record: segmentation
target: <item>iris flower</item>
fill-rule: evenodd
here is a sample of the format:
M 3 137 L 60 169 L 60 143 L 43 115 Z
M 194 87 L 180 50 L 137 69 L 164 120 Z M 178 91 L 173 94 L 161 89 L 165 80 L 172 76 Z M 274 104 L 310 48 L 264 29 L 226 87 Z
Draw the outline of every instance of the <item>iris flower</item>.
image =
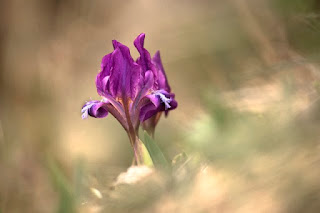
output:
M 136 61 L 132 58 L 128 47 L 115 40 L 111 41 L 115 50 L 102 58 L 101 69 L 96 78 L 97 93 L 101 96 L 101 101 L 93 100 L 86 102 L 82 109 L 82 118 L 84 119 L 89 116 L 97 118 L 101 118 L 105 117 L 110 113 L 119 121 L 128 134 L 132 146 L 134 150 L 135 159 L 138 164 L 142 161 L 141 145 L 139 145 L 138 131 L 141 122 L 146 130 L 153 135 L 155 127 L 163 111 L 167 115 L 169 111 L 175 109 L 177 106 L 174 93 L 172 93 L 162 64 L 159 51 L 151 58 L 150 54 L 144 47 L 145 34 L 141 34 L 135 39 L 134 44 L 141 56 Z

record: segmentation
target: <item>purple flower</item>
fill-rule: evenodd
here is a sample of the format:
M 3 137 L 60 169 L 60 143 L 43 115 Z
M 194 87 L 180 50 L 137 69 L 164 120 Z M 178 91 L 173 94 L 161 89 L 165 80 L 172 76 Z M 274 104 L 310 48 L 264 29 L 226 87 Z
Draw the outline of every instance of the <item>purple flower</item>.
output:
M 159 50 L 152 59 L 149 52 L 144 47 L 145 34 L 141 34 L 135 39 L 134 44 L 141 55 L 135 62 L 131 56 L 129 48 L 117 41 L 113 40 L 114 51 L 104 56 L 101 63 L 101 69 L 96 78 L 96 85 L 98 94 L 102 97 L 102 101 L 90 101 L 85 104 L 82 109 L 82 117 L 87 119 L 88 115 L 93 117 L 100 118 L 107 116 L 109 112 L 120 121 L 123 126 L 127 128 L 132 124 L 136 129 L 140 121 L 143 122 L 159 113 L 163 111 L 167 114 L 169 110 L 175 109 L 177 104 L 166 77 L 161 60 Z
M 169 110 L 173 110 L 177 107 L 177 103 L 169 85 L 162 64 L 159 51 L 151 58 L 150 54 L 144 47 L 145 34 L 141 34 L 135 39 L 134 44 L 141 56 L 136 61 L 132 58 L 128 47 L 115 40 L 112 41 L 114 50 L 102 58 L 101 69 L 96 78 L 96 85 L 98 94 L 102 97 L 102 101 L 90 101 L 85 104 L 82 109 L 82 119 L 89 117 L 102 118 L 106 116 L 110 113 L 118 120 L 128 133 L 131 141 L 135 140 L 139 127 L 141 121 L 143 125 L 148 130 L 148 119 L 152 120 L 156 119 L 158 121 L 163 110 L 167 116 Z M 157 122 L 150 122 L 154 124 L 153 130 Z

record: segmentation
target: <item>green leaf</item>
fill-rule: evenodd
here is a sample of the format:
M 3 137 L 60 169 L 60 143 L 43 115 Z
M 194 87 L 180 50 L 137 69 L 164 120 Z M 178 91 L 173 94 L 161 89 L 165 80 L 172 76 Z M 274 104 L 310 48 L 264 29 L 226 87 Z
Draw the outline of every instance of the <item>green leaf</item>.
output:
M 146 131 L 144 131 L 144 140 L 143 142 L 148 151 L 151 158 L 155 167 L 159 169 L 169 170 L 170 169 L 170 165 L 160 149 L 152 138 L 148 135 Z
M 144 164 L 150 167 L 153 167 L 154 165 L 150 155 L 146 147 L 142 141 L 141 143 L 142 147 L 143 159 Z M 140 138 L 139 140 L 141 141 Z

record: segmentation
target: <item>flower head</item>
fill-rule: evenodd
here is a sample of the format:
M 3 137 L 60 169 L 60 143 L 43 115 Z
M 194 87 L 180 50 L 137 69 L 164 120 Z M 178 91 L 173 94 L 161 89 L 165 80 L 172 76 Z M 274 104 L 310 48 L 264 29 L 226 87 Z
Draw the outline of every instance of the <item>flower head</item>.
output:
M 102 58 L 101 69 L 96 78 L 96 85 L 98 94 L 102 97 L 102 101 L 90 101 L 85 104 L 82 109 L 82 118 L 92 117 L 101 118 L 107 116 L 109 112 L 116 118 L 127 131 L 131 129 L 136 131 L 139 127 L 140 122 L 144 122 L 153 117 L 159 117 L 160 113 L 164 111 L 167 116 L 168 110 L 172 110 L 177 107 L 177 103 L 169 85 L 162 64 L 159 51 L 151 58 L 150 54 L 144 47 L 145 34 L 141 34 L 135 39 L 134 44 L 141 56 L 136 61 L 132 58 L 128 47 L 115 40 L 111 41 L 115 50 Z

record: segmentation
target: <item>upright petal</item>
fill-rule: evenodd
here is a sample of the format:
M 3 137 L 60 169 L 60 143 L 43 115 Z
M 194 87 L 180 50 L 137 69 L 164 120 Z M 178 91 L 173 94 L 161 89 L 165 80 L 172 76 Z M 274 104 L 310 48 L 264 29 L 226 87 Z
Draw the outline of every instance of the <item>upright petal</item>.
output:
M 133 107 L 135 110 L 137 106 L 140 101 L 149 91 L 153 86 L 154 82 L 154 77 L 153 72 L 149 70 L 149 71 L 146 72 L 145 75 L 143 83 L 143 86 L 139 91 L 133 103 Z
M 112 67 L 112 53 L 111 53 L 104 56 L 101 63 L 101 70 L 98 74 L 96 78 L 96 85 L 98 94 L 101 95 L 104 93 L 109 93 L 108 90 L 108 85 L 109 81 L 110 71 Z
M 102 58 L 101 65 L 101 71 L 105 73 L 105 75 L 110 75 L 110 70 L 112 65 L 111 61 L 112 63 L 111 57 L 111 53 L 110 53 L 106 55 Z
M 134 44 L 140 54 L 140 57 L 135 61 L 142 67 L 143 73 L 143 77 L 147 71 L 150 70 L 152 71 L 155 79 L 157 78 L 158 72 L 154 63 L 152 62 L 150 54 L 144 47 L 144 43 L 145 35 L 146 34 L 142 33 L 135 39 Z M 157 87 L 157 81 L 154 81 L 154 86 L 156 90 Z
M 140 54 L 140 56 L 137 60 L 137 63 L 142 66 L 142 67 L 145 73 L 147 70 L 151 70 L 151 68 L 153 65 L 151 63 L 151 57 L 149 52 L 144 48 L 144 43 L 145 35 L 146 34 L 142 33 L 135 39 L 134 44 Z
M 149 70 L 145 74 L 144 82 L 142 89 L 140 89 L 134 101 L 133 102 L 131 109 L 132 115 L 132 119 L 133 123 L 138 123 L 139 121 L 139 115 L 141 106 L 139 108 L 140 99 L 144 98 L 149 91 L 153 86 L 154 82 L 154 79 L 153 72 Z M 143 105 L 144 104 L 140 104 L 141 105 Z
M 159 71 L 158 70 L 157 82 L 158 80 L 158 85 L 159 89 L 163 89 L 169 92 L 171 91 L 171 89 L 168 83 L 167 77 L 164 70 L 161 59 L 159 50 L 157 51 L 152 59 L 152 60 L 156 66 Z
M 139 88 L 140 75 L 141 69 L 139 65 L 135 63 L 130 54 L 129 48 L 119 42 L 114 40 L 113 43 L 115 49 L 112 54 L 113 66 L 111 70 L 109 82 L 110 86 L 110 91 L 113 96 L 124 98 L 129 98 L 134 99 Z
M 86 102 L 84 106 L 83 106 L 81 111 L 82 115 L 82 119 L 84 119 L 88 117 L 88 115 L 89 115 L 96 118 L 102 118 L 107 116 L 108 115 L 107 104 L 109 104 L 104 102 L 98 101 L 89 101 L 87 102 Z

